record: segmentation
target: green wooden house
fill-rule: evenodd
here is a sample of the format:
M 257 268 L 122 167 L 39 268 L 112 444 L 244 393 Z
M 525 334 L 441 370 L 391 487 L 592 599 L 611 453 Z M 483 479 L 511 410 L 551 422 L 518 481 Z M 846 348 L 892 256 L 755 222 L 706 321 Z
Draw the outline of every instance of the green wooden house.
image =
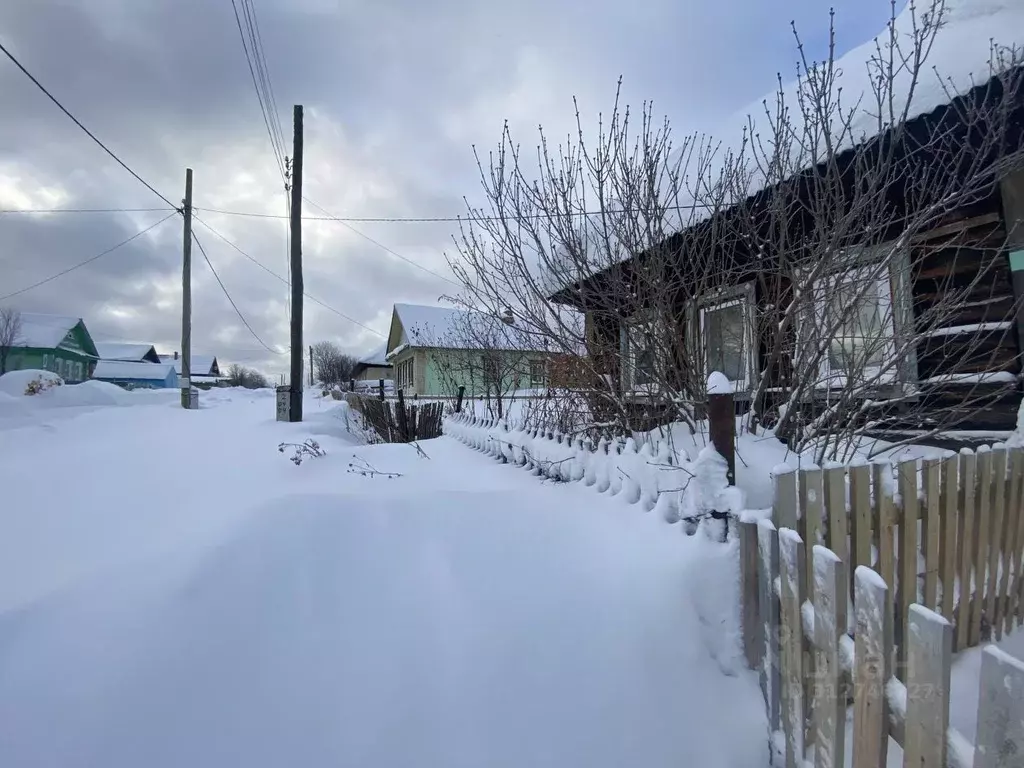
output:
M 6 370 L 42 369 L 55 373 L 68 382 L 79 382 L 90 378 L 99 356 L 94 342 L 81 318 L 66 316 L 21 312 L 20 317 L 20 329 L 10 348 L 6 351 Z
M 424 397 L 452 397 L 463 385 L 467 396 L 485 396 L 499 390 L 504 394 L 521 389 L 538 389 L 546 386 L 551 353 L 546 350 L 542 341 L 514 326 L 511 317 L 499 318 L 481 313 L 435 306 L 395 304 L 384 358 L 392 367 L 391 377 L 403 394 Z

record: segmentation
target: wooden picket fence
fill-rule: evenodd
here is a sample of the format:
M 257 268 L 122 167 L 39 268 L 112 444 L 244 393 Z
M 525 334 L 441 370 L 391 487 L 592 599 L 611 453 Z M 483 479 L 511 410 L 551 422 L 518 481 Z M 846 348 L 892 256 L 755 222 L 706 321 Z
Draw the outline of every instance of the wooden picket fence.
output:
M 915 602 L 908 607 L 904 662 L 895 662 L 893 594 L 886 582 L 872 569 L 862 565 L 854 571 L 854 637 L 848 635 L 848 596 L 850 580 L 847 565 L 836 553 L 820 545 L 807 548 L 798 532 L 763 521 L 740 523 L 742 554 L 756 557 L 757 602 L 743 608 L 757 617 L 758 666 L 774 746 L 773 761 L 788 768 L 802 768 L 809 763 L 824 768 L 881 768 L 886 766 L 890 735 L 904 750 L 904 766 L 974 768 L 1020 765 L 1024 755 L 1024 664 L 991 646 L 983 651 L 976 736 L 974 745 L 949 725 L 950 689 L 954 628 L 941 614 Z M 851 763 L 847 761 L 847 708 L 853 699 Z
M 808 545 L 825 544 L 854 569 L 862 565 L 872 567 L 896 591 L 895 640 L 899 648 L 906 633 L 910 605 L 917 603 L 938 612 L 955 626 L 954 646 L 957 651 L 1003 635 L 1024 620 L 1024 581 L 1021 577 L 1024 549 L 1024 449 L 999 446 L 942 458 L 821 469 L 804 469 L 776 476 L 773 520 L 778 527 L 794 528 Z
M 740 527 L 743 597 L 743 633 L 748 663 L 760 671 L 772 731 L 784 734 L 786 766 L 802 765 L 805 748 L 814 744 L 814 765 L 843 767 L 843 724 L 850 699 L 854 706 L 854 768 L 885 765 L 885 747 L 891 734 L 905 749 L 910 765 L 1024 765 L 1024 666 L 992 648 L 985 649 L 977 751 L 957 733 L 945 739 L 948 728 L 949 669 L 953 652 L 999 638 L 1024 622 L 1024 449 L 997 447 L 943 458 L 794 471 L 777 475 L 773 521 L 745 522 Z M 1011 763 L 990 757 L 1008 746 L 1019 750 Z M 1014 684 L 990 691 L 985 682 L 997 674 Z M 1012 706 L 1013 718 L 999 720 Z M 855 623 L 848 627 L 851 605 Z
M 382 442 L 393 443 L 403 443 L 435 438 L 441 436 L 444 411 L 444 403 L 437 401 L 430 402 L 406 401 L 402 397 L 395 401 L 346 393 L 345 398 L 353 409 L 359 413 L 365 421 L 377 434 Z

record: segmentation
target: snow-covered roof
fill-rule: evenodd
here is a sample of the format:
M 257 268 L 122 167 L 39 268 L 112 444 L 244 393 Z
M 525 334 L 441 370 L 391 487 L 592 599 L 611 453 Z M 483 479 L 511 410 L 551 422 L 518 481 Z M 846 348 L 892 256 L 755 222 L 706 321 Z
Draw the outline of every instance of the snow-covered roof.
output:
M 1010 58 L 993 59 L 993 44 L 999 49 L 1024 48 L 1024 3 L 1019 0 L 945 0 L 942 25 L 938 30 L 913 88 L 911 70 L 904 66 L 894 74 L 891 89 L 894 100 L 892 113 L 898 121 L 903 113 L 908 121 L 948 104 L 1009 66 Z M 887 27 L 879 35 L 834 60 L 835 77 L 831 94 L 842 105 L 831 118 L 831 133 L 837 151 L 843 151 L 872 138 L 892 126 L 886 119 L 880 124 L 872 82 L 880 77 L 879 56 L 887 57 L 891 48 L 890 33 Z M 727 152 L 739 153 L 745 130 L 760 134 L 763 141 L 773 135 L 773 126 L 768 125 L 764 103 L 773 116 L 779 93 L 773 91 L 732 115 L 712 139 L 721 142 L 719 161 L 723 160 Z M 782 86 L 782 94 L 794 131 L 792 167 L 809 167 L 812 163 L 811 135 L 805 135 L 799 103 L 800 85 L 794 80 Z M 909 4 L 895 17 L 895 32 L 900 48 L 905 56 L 913 49 L 915 16 Z M 763 174 L 755 172 L 748 194 L 754 194 L 765 185 Z M 926 2 L 916 4 L 916 23 L 919 29 L 930 4 Z M 844 122 L 851 118 L 850 130 L 846 131 Z M 751 166 L 749 148 L 744 151 Z
M 100 360 L 96 365 L 93 375 L 93 379 L 120 380 L 129 379 L 162 381 L 167 379 L 174 366 L 163 363 L 157 364 L 149 362 L 138 362 L 107 360 Z
M 389 366 L 390 362 L 386 359 L 387 345 L 386 343 L 358 360 L 358 364 L 366 367 L 377 366 Z
M 191 375 L 214 375 L 212 369 L 217 357 L 212 356 L 192 354 L 190 360 Z M 182 360 L 180 356 L 176 359 L 171 355 L 160 355 L 161 362 L 173 365 L 177 373 L 181 376 L 182 368 Z
M 394 314 L 401 326 L 402 336 L 388 339 L 388 357 L 407 347 L 434 347 L 450 349 L 498 348 L 521 351 L 545 351 L 543 340 L 513 325 L 504 323 L 501 319 L 484 313 L 445 307 L 407 304 L 394 304 Z
M 81 318 L 77 317 L 40 313 L 33 313 L 19 312 L 21 328 L 18 342 L 16 346 L 48 349 L 55 348 L 60 344 L 71 330 L 80 322 Z
M 146 344 L 109 342 L 96 342 L 99 357 L 104 360 L 142 362 L 148 356 L 158 357 L 153 346 Z

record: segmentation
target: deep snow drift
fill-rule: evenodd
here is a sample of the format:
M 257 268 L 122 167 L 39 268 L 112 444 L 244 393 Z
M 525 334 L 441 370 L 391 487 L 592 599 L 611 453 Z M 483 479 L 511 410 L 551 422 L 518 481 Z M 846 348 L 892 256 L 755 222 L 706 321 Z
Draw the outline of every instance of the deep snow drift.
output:
M 23 766 L 266 766 L 294 765 L 452 766 L 765 766 L 768 758 L 763 707 L 753 674 L 742 669 L 736 639 L 735 547 L 723 547 L 583 487 L 545 483 L 445 438 L 424 443 L 425 459 L 410 446 L 363 446 L 347 433 L 336 403 L 308 403 L 306 424 L 275 423 L 272 397 L 260 393 L 210 392 L 198 413 L 173 408 L 99 408 L 65 419 L 0 431 L 0 477 L 8 494 L 0 513 L 0 764 Z M 329 455 L 295 466 L 277 451 L 278 442 L 299 442 L 313 434 Z M 400 476 L 350 472 L 351 463 Z

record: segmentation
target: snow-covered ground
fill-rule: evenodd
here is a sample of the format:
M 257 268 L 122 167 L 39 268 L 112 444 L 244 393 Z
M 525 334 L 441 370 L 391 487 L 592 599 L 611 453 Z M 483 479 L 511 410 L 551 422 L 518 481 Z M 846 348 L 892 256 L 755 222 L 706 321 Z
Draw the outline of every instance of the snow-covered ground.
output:
M 579 485 L 545 483 L 445 438 L 423 443 L 427 458 L 408 445 L 364 446 L 345 429 L 345 404 L 310 399 L 304 424 L 277 423 L 272 391 L 217 390 L 202 393 L 199 412 L 178 409 L 176 393 L 65 387 L 35 397 L 0 396 L 0 766 L 350 766 L 656 766 L 759 767 L 768 764 L 764 711 L 754 675 L 741 668 L 736 631 L 735 552 Z M 296 466 L 276 446 L 311 437 L 328 452 Z

